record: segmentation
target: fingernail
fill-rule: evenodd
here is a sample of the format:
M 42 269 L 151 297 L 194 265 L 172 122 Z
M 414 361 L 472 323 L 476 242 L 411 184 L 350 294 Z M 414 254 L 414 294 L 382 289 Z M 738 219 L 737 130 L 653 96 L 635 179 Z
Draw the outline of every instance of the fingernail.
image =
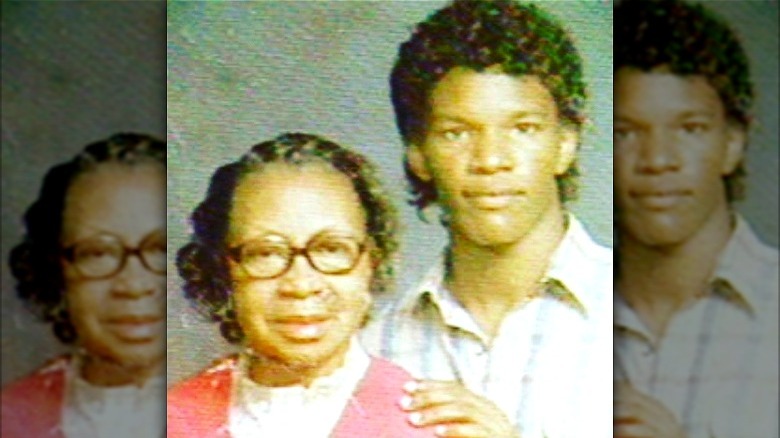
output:
M 409 393 L 414 393 L 419 387 L 419 386 L 418 382 L 414 381 L 407 381 L 403 386 L 404 391 L 408 392 Z
M 411 413 L 408 417 L 410 423 L 414 425 L 419 425 L 422 419 L 422 415 L 418 412 L 413 412 L 415 413 Z
M 409 396 L 404 396 L 400 399 L 399 403 L 402 409 L 406 410 L 410 408 L 412 404 L 413 399 Z

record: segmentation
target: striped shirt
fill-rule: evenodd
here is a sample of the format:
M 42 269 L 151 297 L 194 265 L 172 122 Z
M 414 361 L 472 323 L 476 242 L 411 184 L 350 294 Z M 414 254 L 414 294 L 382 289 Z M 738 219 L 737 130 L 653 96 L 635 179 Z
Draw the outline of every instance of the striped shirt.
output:
M 369 351 L 398 363 L 419 378 L 460 381 L 470 390 L 491 400 L 515 423 L 524 438 L 609 437 L 612 430 L 612 252 L 594 242 L 575 218 L 570 216 L 567 231 L 551 259 L 540 296 L 513 311 L 504 319 L 496 336 L 490 341 L 469 313 L 445 287 L 443 261 L 434 267 L 417 287 L 410 290 L 397 301 L 389 304 L 364 330 L 362 339 Z
M 656 399 L 676 415 L 689 437 L 767 438 L 778 437 L 778 280 L 778 251 L 760 242 L 744 220 L 737 218 L 737 225 L 720 258 L 707 292 L 692 305 L 675 315 L 662 339 L 657 339 L 619 295 L 615 296 L 615 317 L 616 379 L 628 381 L 639 391 Z

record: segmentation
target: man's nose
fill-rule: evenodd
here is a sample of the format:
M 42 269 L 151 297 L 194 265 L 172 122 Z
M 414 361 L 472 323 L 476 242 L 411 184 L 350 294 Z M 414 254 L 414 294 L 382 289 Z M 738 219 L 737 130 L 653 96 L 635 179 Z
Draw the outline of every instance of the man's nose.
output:
M 664 130 L 651 130 L 642 138 L 637 163 L 638 170 L 643 173 L 660 173 L 677 170 L 680 166 L 680 158 L 676 146 L 674 138 Z
M 490 130 L 487 130 L 479 134 L 473 146 L 469 169 L 473 174 L 490 174 L 512 170 L 515 164 L 512 148 L 510 143 L 501 133 Z

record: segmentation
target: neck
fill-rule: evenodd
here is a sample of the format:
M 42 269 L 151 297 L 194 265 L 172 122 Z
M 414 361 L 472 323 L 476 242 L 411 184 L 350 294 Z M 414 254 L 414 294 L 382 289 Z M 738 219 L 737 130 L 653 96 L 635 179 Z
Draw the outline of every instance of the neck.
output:
M 267 387 L 281 387 L 300 386 L 309 387 L 318 378 L 330 375 L 343 365 L 349 348 L 348 341 L 331 356 L 321 361 L 311 361 L 304 359 L 279 358 L 268 355 L 263 355 L 250 351 L 248 373 L 250 378 L 259 385 Z
M 486 332 L 492 337 L 496 334 L 501 323 L 507 314 L 537 294 L 541 282 L 548 267 L 552 255 L 557 248 L 565 232 L 563 209 L 559 205 L 558 208 L 550 208 L 531 231 L 518 241 L 512 244 L 498 247 L 489 247 L 476 245 L 461 236 L 452 235 L 451 262 L 448 278 L 448 287 Z
M 729 239 L 732 231 L 731 215 L 726 205 L 714 213 L 696 233 L 684 241 L 673 245 L 659 246 L 648 246 L 624 233 L 620 234 L 618 246 L 619 266 L 616 285 L 618 292 L 656 335 L 662 335 L 673 315 L 689 305 L 705 291 L 717 264 L 718 258 Z
M 157 360 L 140 364 L 127 364 L 114 361 L 94 355 L 86 355 L 81 363 L 80 374 L 82 378 L 93 386 L 108 387 L 112 387 L 134 385 L 140 387 L 152 377 L 159 376 L 164 374 L 164 359 Z

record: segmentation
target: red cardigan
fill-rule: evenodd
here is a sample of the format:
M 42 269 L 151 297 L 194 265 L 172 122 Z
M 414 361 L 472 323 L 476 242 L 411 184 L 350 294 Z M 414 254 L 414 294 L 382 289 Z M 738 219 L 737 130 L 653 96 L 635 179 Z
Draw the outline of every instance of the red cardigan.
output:
M 39 369 L 28 376 L 9 384 L 3 388 L 1 397 L 0 434 L 3 438 L 65 438 L 61 428 L 64 397 L 66 372 L 71 356 L 62 356 L 49 362 Z
M 406 420 L 407 416 L 397 404 L 403 394 L 402 385 L 412 377 L 399 367 L 383 359 L 373 358 L 365 376 L 356 389 L 354 401 L 348 404 L 330 437 L 337 438 L 368 437 L 373 438 L 416 438 L 435 437 L 432 428 L 422 429 L 411 426 Z M 230 437 L 228 419 L 233 381 L 232 373 L 236 366 L 236 357 L 224 359 L 204 372 L 169 389 L 167 404 L 167 438 L 187 438 L 191 437 L 206 438 Z

